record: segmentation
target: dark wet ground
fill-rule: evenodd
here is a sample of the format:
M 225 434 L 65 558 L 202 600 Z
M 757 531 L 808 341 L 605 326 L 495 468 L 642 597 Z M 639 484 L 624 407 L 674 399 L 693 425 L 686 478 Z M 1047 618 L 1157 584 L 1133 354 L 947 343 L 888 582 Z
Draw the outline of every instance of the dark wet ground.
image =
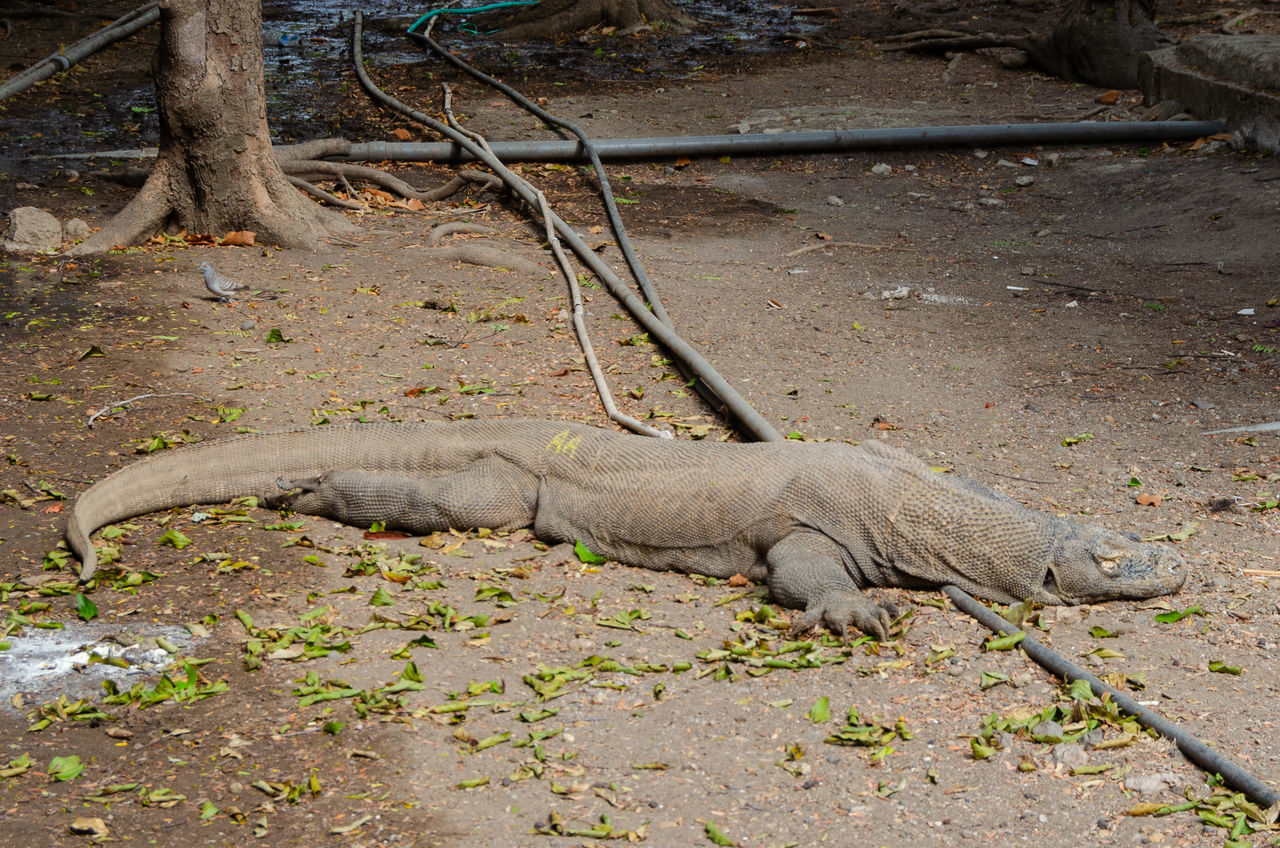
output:
M 477 35 L 497 22 L 461 16 L 444 17 L 435 27 L 434 37 L 485 70 L 505 77 L 553 70 L 570 83 L 619 80 L 679 79 L 700 73 L 718 58 L 733 57 L 737 62 L 777 50 L 792 52 L 807 48 L 806 38 L 821 29 L 814 19 L 793 16 L 791 6 L 697 0 L 683 7 L 708 25 L 696 33 L 614 37 L 597 32 L 556 41 L 534 41 L 515 46 Z M 82 167 L 77 160 L 31 161 L 27 158 L 90 151 L 133 150 L 156 145 L 159 125 L 149 68 L 159 31 L 155 25 L 42 84 L 57 91 L 53 98 L 28 92 L 8 99 L 0 116 L 0 169 L 12 178 L 32 180 L 51 170 Z M 268 113 L 276 142 L 285 144 L 328 135 L 360 136 L 367 127 L 361 116 L 335 113 L 333 106 L 356 84 L 351 69 L 352 5 L 336 0 L 263 3 L 264 55 Z M 433 81 L 444 67 L 403 36 L 422 11 L 386 1 L 364 3 L 364 54 L 372 71 L 409 71 L 417 82 Z M 0 43 L 0 61 L 12 74 L 24 69 L 127 11 L 133 4 L 103 4 L 97 16 L 25 18 L 17 22 L 14 36 Z M 407 101 L 438 98 L 436 91 L 423 91 L 421 96 L 400 92 Z

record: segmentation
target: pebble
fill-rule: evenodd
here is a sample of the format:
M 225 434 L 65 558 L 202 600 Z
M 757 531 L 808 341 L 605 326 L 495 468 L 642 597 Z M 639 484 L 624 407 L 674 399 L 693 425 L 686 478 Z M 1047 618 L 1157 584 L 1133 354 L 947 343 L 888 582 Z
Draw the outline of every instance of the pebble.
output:
M 973 156 L 978 159 L 985 159 L 989 155 L 986 150 L 978 149 L 973 150 Z
M 1079 304 L 1078 300 L 1073 300 L 1065 304 L 1065 308 L 1078 308 Z
M 892 300 L 903 299 L 907 297 L 910 289 L 906 286 L 901 286 L 895 289 L 882 291 L 881 296 L 881 300 Z
M 1020 168 L 1019 164 L 1003 158 L 999 158 L 996 163 L 996 167 L 1000 167 L 1016 169 Z
M 1014 181 L 1016 186 L 1023 187 L 1028 187 L 1034 184 L 1035 178 L 1028 175 L 1023 175 L 1016 177 Z
M 241 331 L 248 331 L 253 329 L 256 325 L 256 321 L 251 319 L 244 321 L 240 326 Z
M 1006 203 L 1003 199 L 995 197 L 982 197 L 978 199 L 978 203 L 984 205 L 994 207 L 1002 207 L 1006 205 Z
M 1062 725 L 1057 722 L 1047 720 L 1039 723 L 1032 728 L 1031 733 L 1035 741 L 1046 742 L 1053 742 L 1058 743 L 1062 742 L 1064 731 Z
M 1070 768 L 1076 768 L 1087 764 L 1089 759 L 1088 755 L 1083 746 L 1077 743 L 1057 743 L 1052 750 L 1052 755 L 1054 762 Z
M 842 207 L 846 204 L 840 197 L 833 195 L 828 195 L 825 201 L 827 205 L 835 207 Z
M 879 176 L 889 176 L 892 172 L 891 166 L 886 163 L 877 163 L 876 165 L 872 166 L 870 170 L 872 174 Z
M 1124 788 L 1145 795 L 1155 794 L 1176 786 L 1181 782 L 1179 777 L 1175 774 L 1166 772 L 1141 775 L 1129 775 L 1123 781 Z

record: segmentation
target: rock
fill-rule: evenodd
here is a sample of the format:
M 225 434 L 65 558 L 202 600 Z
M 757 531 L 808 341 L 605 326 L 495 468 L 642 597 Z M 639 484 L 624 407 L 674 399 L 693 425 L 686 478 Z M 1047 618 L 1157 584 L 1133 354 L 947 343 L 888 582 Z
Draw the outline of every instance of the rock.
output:
M 1078 300 L 1073 300 L 1065 304 L 1064 308 L 1078 308 L 1079 304 Z
M 1060 723 L 1046 720 L 1039 723 L 1031 729 L 1031 734 L 1033 741 L 1042 742 L 1062 743 L 1064 731 Z
M 45 252 L 58 249 L 62 243 L 62 227 L 55 217 L 39 208 L 27 206 L 13 209 L 10 214 L 10 224 L 3 241 L 4 249 L 16 252 L 27 253 Z
M 1077 743 L 1057 743 L 1052 750 L 1052 757 L 1054 762 L 1069 768 L 1075 768 L 1086 765 L 1089 761 L 1089 757 L 1083 746 Z
M 870 170 L 872 174 L 879 176 L 889 176 L 892 172 L 891 166 L 886 163 L 877 163 L 876 165 L 872 166 Z
M 840 197 L 833 195 L 828 195 L 825 201 L 827 205 L 835 207 L 842 207 L 846 204 Z
M 1003 199 L 996 197 L 980 197 L 977 202 L 982 205 L 994 207 L 1002 207 L 1006 205 L 1006 203 Z
M 78 218 L 71 218 L 63 224 L 63 236 L 65 240 L 74 242 L 82 240 L 88 236 L 89 232 L 89 228 L 86 222 Z
M 978 159 L 985 159 L 989 155 L 987 150 L 979 149 L 975 149 L 972 153 L 973 156 Z
M 109 831 L 103 819 L 96 817 L 77 817 L 69 826 L 70 833 L 88 835 L 96 839 L 103 839 L 109 836 Z
M 1130 775 L 1124 778 L 1123 783 L 1124 788 L 1145 795 L 1157 794 L 1168 788 L 1176 787 L 1181 781 L 1179 777 L 1172 773 L 1165 772 L 1142 775 Z
M 1017 163 L 1003 158 L 999 158 L 996 163 L 996 167 L 1001 167 L 1015 169 L 1022 167 Z
M 244 321 L 240 326 L 241 331 L 248 331 L 253 329 L 256 325 L 256 321 L 251 319 Z
M 1034 184 L 1035 178 L 1028 175 L 1023 175 L 1015 178 L 1014 183 L 1019 187 L 1028 187 Z
M 907 297 L 910 289 L 906 286 L 901 286 L 895 289 L 882 291 L 881 296 L 881 300 L 892 300 L 903 299 Z
M 1035 274 L 1035 268 L 1032 266 L 1023 266 L 1019 269 L 1019 273 L 1024 276 L 1031 276 Z

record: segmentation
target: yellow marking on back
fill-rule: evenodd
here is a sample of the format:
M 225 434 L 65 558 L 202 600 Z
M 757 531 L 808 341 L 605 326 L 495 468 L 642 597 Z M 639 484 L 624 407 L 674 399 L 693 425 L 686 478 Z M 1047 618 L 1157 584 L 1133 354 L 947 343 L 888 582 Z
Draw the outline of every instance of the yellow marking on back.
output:
M 547 444 L 545 450 L 554 452 L 559 455 L 567 454 L 572 458 L 576 458 L 576 451 L 581 439 L 581 435 L 571 436 L 567 429 L 556 434 Z

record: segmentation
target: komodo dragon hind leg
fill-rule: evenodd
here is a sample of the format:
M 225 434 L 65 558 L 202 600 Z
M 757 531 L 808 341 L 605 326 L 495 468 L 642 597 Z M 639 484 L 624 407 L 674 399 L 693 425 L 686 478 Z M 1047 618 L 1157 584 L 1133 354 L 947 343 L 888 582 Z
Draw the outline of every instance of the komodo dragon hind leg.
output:
M 804 631 L 825 623 L 832 631 L 844 638 L 849 624 L 878 640 L 887 640 L 897 610 L 888 604 L 879 604 L 862 594 L 843 562 L 843 550 L 828 537 L 813 530 L 799 530 L 789 534 L 769 549 L 766 559 L 768 564 L 768 585 L 773 598 L 784 606 L 804 610 L 792 627 L 793 631 Z
M 438 476 L 411 476 L 379 472 L 348 470 L 332 471 L 315 478 L 293 480 L 277 479 L 277 485 L 288 493 L 270 501 L 303 514 L 326 517 L 354 526 L 367 527 L 376 522 L 384 522 L 387 528 L 424 534 L 451 529 L 487 528 L 504 531 L 533 525 L 536 514 L 538 479 L 502 459 L 491 457 L 477 461 L 463 470 Z

